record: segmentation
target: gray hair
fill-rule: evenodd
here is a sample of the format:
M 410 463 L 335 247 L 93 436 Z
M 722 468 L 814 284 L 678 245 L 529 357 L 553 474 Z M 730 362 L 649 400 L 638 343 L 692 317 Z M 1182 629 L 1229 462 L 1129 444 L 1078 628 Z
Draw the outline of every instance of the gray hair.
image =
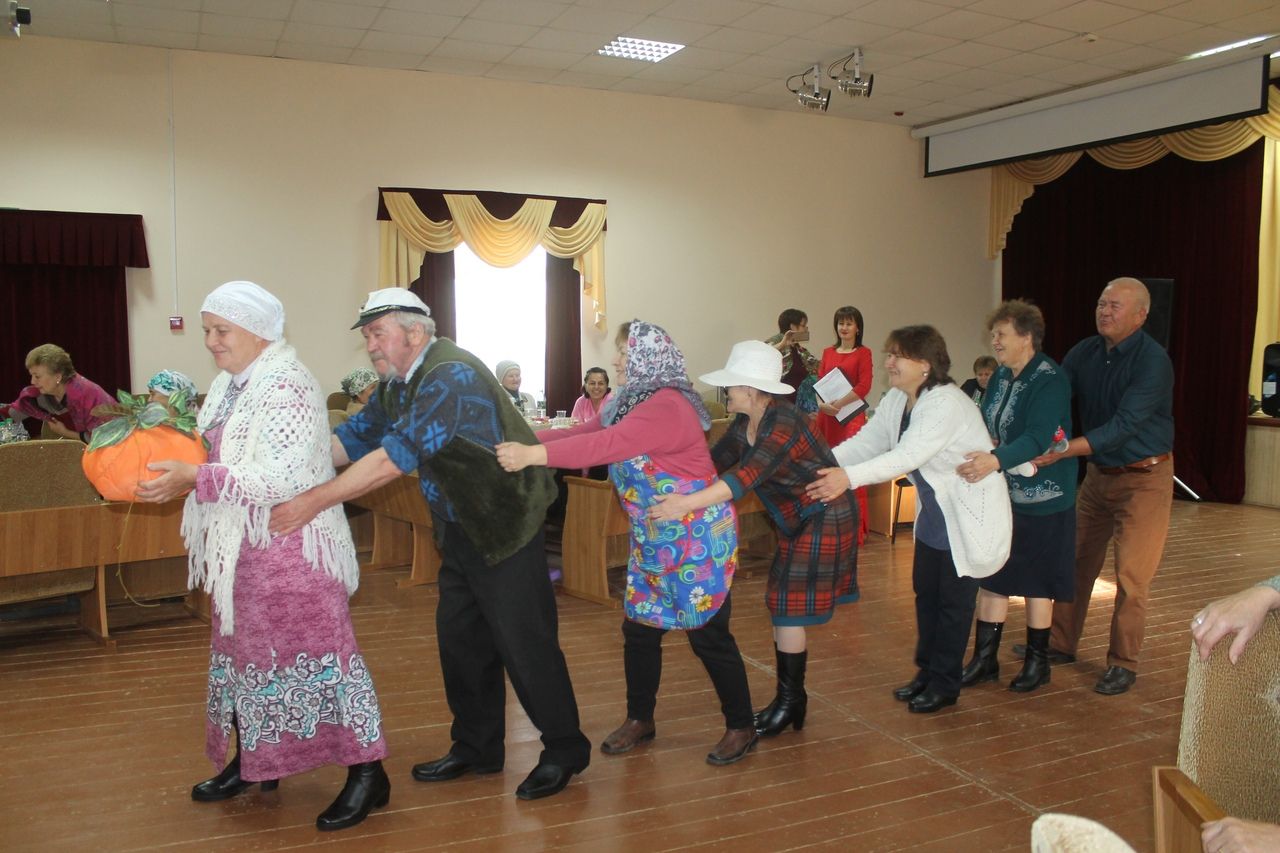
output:
M 1128 289 L 1134 292 L 1137 297 L 1138 306 L 1143 309 L 1149 311 L 1151 303 L 1150 293 L 1144 282 L 1136 278 L 1127 276 L 1116 278 L 1107 283 L 1107 287 L 1119 287 Z
M 429 337 L 435 337 L 436 325 L 434 318 L 416 313 L 397 311 L 391 313 L 397 323 L 407 332 L 415 326 L 421 327 Z

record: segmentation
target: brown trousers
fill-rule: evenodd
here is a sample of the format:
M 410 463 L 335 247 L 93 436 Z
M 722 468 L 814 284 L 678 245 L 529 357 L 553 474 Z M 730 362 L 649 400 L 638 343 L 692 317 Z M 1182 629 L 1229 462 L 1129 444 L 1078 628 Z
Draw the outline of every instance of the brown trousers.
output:
M 1094 583 L 1102 568 L 1110 542 L 1114 539 L 1116 588 L 1107 664 L 1136 671 L 1144 635 L 1148 591 L 1158 568 L 1167 535 L 1171 509 L 1174 467 L 1172 459 L 1142 471 L 1105 474 L 1091 462 L 1077 498 L 1075 602 L 1055 603 L 1050 644 L 1055 649 L 1075 655 L 1086 618 Z

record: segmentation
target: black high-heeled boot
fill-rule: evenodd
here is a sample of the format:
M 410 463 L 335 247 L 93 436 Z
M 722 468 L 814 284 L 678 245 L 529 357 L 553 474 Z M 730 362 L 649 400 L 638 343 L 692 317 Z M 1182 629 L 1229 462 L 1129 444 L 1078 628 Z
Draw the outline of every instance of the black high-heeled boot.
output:
M 776 693 L 775 696 L 763 709 L 753 714 L 753 724 L 755 728 L 759 729 L 762 719 L 770 717 L 775 713 L 779 699 Z M 774 644 L 775 654 L 775 661 L 779 655 L 776 641 Z
M 356 825 L 364 820 L 372 809 L 386 806 L 389 802 L 390 786 L 389 779 L 379 760 L 350 766 L 346 783 L 334 802 L 316 819 L 317 829 L 324 831 L 340 830 Z
M 762 737 L 775 737 L 791 725 L 797 732 L 803 728 L 807 707 L 807 694 L 804 687 L 807 656 L 807 651 L 792 653 L 776 651 L 777 671 L 777 692 L 774 701 L 757 715 L 756 728 L 757 734 Z
M 192 800 L 202 802 L 212 802 L 228 799 L 241 793 L 257 783 L 244 780 L 240 777 L 240 750 L 237 744 L 237 752 L 229 764 L 218 775 L 193 786 L 191 793 Z M 278 780 L 265 780 L 260 783 L 262 792 L 271 791 L 278 787 Z
M 979 619 L 976 623 L 974 651 L 974 655 L 962 671 L 961 687 L 969 687 L 981 682 L 999 679 L 999 665 L 997 656 L 1004 624 L 1003 622 L 986 622 Z
M 1016 692 L 1030 692 L 1042 685 L 1050 683 L 1051 667 L 1048 659 L 1050 628 L 1037 629 L 1027 628 L 1027 647 L 1022 669 L 1009 685 L 1010 690 Z

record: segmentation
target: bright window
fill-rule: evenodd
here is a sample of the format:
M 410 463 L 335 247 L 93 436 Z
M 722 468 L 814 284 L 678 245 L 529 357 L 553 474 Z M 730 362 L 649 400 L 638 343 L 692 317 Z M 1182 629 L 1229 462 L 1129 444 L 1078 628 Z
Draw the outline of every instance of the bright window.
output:
M 539 246 L 517 265 L 509 268 L 494 267 L 480 260 L 464 242 L 454 250 L 457 344 L 474 354 L 492 370 L 501 360 L 513 360 L 520 365 L 522 374 L 521 391 L 529 393 L 540 403 L 545 400 L 546 307 L 546 267 L 545 250 Z

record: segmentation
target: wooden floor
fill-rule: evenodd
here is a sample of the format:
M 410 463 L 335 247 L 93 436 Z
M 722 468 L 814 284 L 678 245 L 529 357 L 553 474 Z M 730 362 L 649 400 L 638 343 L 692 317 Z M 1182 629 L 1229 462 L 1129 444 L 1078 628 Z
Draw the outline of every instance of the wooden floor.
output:
M 275 793 L 250 792 L 226 803 L 194 804 L 189 786 L 212 774 L 202 750 L 208 627 L 170 611 L 136 611 L 137 625 L 120 629 L 114 654 L 65 628 L 0 637 L 0 848 L 7 850 L 276 850 L 321 844 L 351 850 L 789 850 L 796 849 L 981 851 L 1028 848 L 1031 821 L 1045 811 L 1069 812 L 1102 821 L 1139 850 L 1152 850 L 1150 766 L 1175 759 L 1189 641 L 1187 621 L 1204 602 L 1280 571 L 1280 510 L 1177 502 L 1167 555 L 1153 589 L 1141 675 L 1129 694 L 1104 698 L 1090 689 L 1104 666 L 1111 586 L 1100 581 L 1078 664 L 1054 668 L 1052 685 L 1023 697 L 992 683 L 966 691 L 957 706 L 934 715 L 912 716 L 889 692 L 912 675 L 913 618 L 909 534 L 892 546 L 875 536 L 860 553 L 861 602 L 842 609 L 828 625 L 810 631 L 807 728 L 772 739 L 739 765 L 715 769 L 702 761 L 724 726 L 709 682 L 681 636 L 668 636 L 655 742 L 622 757 L 594 754 L 592 766 L 560 795 L 530 804 L 516 800 L 512 791 L 537 760 L 537 736 L 510 694 L 506 773 L 428 785 L 410 779 L 411 765 L 444 753 L 450 741 L 433 628 L 435 587 L 396 590 L 397 571 L 368 574 L 352 604 L 357 633 L 375 678 L 390 744 L 391 803 L 354 830 L 321 835 L 312 824 L 345 779 L 343 769 L 328 768 L 285 780 Z M 561 632 L 588 737 L 597 743 L 625 716 L 619 612 L 560 596 Z M 764 564 L 735 586 L 734 629 L 748 666 L 756 707 L 773 695 L 773 655 L 763 595 Z M 1006 630 L 1004 682 L 1017 671 L 1009 647 L 1023 636 L 1022 608 L 1015 602 Z M 113 616 L 113 629 L 135 614 L 126 608 Z

